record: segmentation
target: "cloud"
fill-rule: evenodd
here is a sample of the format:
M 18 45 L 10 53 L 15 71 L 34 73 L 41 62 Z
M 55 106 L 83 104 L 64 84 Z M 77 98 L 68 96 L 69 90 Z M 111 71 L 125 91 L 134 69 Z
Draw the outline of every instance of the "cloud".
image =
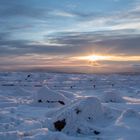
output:
M 109 7 L 105 3 L 106 10 L 97 9 L 102 7 L 104 9 L 100 4 L 100 1 L 97 5 L 98 7 L 94 9 L 91 9 L 90 4 L 85 5 L 79 1 L 76 6 L 75 2 L 67 2 L 72 4 L 72 8 L 65 3 L 61 3 L 46 1 L 41 2 L 32 0 L 28 1 L 28 0 L 23 1 L 15 0 L 0 0 L 0 31 L 1 29 L 0 38 L 0 55 L 1 59 L 6 60 L 5 65 L 16 64 L 14 65 L 24 64 L 23 60 L 18 62 L 18 58 L 25 59 L 27 56 L 27 62 L 29 60 L 34 64 L 39 63 L 41 60 L 43 64 L 50 63 L 57 64 L 53 62 L 59 59 L 59 63 L 63 64 L 67 62 L 62 59 L 68 60 L 67 64 L 77 64 L 77 62 L 70 62 L 69 58 L 79 55 L 98 54 L 115 55 L 128 56 L 140 55 L 140 6 L 138 1 L 129 2 L 128 6 L 124 9 L 120 8 L 120 11 L 115 9 L 110 11 L 106 8 Z M 114 4 L 121 4 L 121 1 L 118 1 Z M 86 10 L 81 9 L 80 7 L 85 7 L 86 5 Z M 45 57 L 49 59 L 43 59 L 41 56 Z M 4 65 L 3 60 L 0 65 Z M 111 2 L 115 0 L 110 0 L 109 2 Z M 11 63 L 11 56 L 13 61 Z
M 76 15 L 70 12 L 59 10 L 55 10 L 57 11 L 53 11 L 48 14 L 51 14 L 52 16 L 65 17 L 70 18 L 74 18 Z
M 140 5 L 139 7 L 140 2 L 134 1 L 130 4 L 129 2 L 129 7 L 128 7 L 125 9 L 120 10 L 116 11 L 117 10 L 111 11 L 107 11 L 101 12 L 103 11 L 97 12 L 90 12 L 84 13 L 75 11 L 74 14 L 76 15 L 77 21 L 78 21 L 76 27 L 75 25 L 75 30 L 79 31 L 82 30 L 91 31 L 108 30 L 112 30 L 129 29 L 137 29 L 139 33 L 140 27 L 140 9 Z
M 40 42 L 36 42 L 29 40 L 10 40 L 3 36 L 3 34 L 0 35 L 1 40 L 0 41 L 0 56 L 9 55 L 15 55 L 36 54 L 44 54 L 64 56 L 73 56 L 81 54 L 93 53 L 119 55 L 140 55 L 140 36 L 136 34 L 129 35 L 128 33 L 126 36 L 127 30 L 124 31 L 120 30 L 119 32 L 115 31 L 109 32 L 111 31 L 101 32 L 88 32 L 84 33 L 78 32 L 64 32 L 58 33 L 54 35 L 48 36 L 44 36 L 44 41 Z
M 69 45 L 71 48 L 75 48 L 75 52 L 74 50 L 75 53 L 77 49 L 76 48 L 82 53 L 87 52 L 92 50 L 93 52 L 98 53 L 104 53 L 122 55 L 140 55 L 140 36 L 136 34 L 129 34 L 130 30 L 119 30 L 119 31 L 93 32 L 80 33 L 76 32 L 70 33 L 70 32 L 66 34 L 67 33 L 57 33 L 60 35 L 52 37 L 49 41 L 52 43 L 54 43 L 67 46 L 67 49 Z M 132 29 L 131 32 L 133 31 Z
M 13 4 L 15 5 L 10 5 L 9 7 L 9 5 L 5 7 L 0 8 L 0 13 L 1 19 L 5 19 L 10 18 L 17 17 L 21 18 L 19 17 L 25 17 L 38 19 L 42 19 L 47 17 L 47 10 L 40 8 L 35 8 L 30 6 L 18 4 Z
M 10 36 L 10 32 L 0 32 L 0 41 L 4 41 L 4 40 L 9 38 Z

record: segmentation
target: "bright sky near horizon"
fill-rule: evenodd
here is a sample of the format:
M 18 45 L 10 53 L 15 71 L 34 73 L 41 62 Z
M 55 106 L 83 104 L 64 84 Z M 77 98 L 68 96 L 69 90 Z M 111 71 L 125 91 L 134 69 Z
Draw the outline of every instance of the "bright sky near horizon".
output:
M 60 67 L 62 71 L 69 67 L 72 72 L 76 67 L 76 71 L 82 71 L 80 67 L 84 67 L 83 71 L 85 72 L 87 67 L 91 66 L 94 73 L 95 72 L 119 72 L 140 71 L 140 0 L 0 0 L 0 70 L 15 70 L 38 69 L 46 69 L 50 68 L 57 71 Z

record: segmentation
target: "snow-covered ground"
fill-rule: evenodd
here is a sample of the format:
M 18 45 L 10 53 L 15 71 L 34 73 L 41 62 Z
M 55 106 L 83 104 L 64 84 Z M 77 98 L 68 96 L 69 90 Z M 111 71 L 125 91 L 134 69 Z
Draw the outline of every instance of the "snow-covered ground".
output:
M 9 73 L 0 73 L 0 140 L 140 140 L 140 75 L 121 75 L 113 74 L 109 75 L 73 74 L 40 73 L 21 73 L 23 72 Z

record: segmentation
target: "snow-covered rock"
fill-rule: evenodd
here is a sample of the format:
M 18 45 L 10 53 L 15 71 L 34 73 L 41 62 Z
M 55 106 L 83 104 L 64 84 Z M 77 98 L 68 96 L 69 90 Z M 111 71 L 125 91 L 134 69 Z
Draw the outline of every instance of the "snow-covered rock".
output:
M 102 101 L 108 103 L 108 102 L 119 103 L 124 102 L 124 100 L 119 94 L 119 93 L 114 90 L 112 90 L 104 92 L 104 94 L 102 98 Z
M 48 120 L 49 128 L 54 131 L 62 131 L 68 134 L 93 134 L 97 135 L 101 133 L 100 132 L 98 128 L 98 125 L 103 118 L 104 116 L 104 109 L 98 98 L 94 97 L 88 97 L 84 99 L 80 101 L 79 101 L 73 105 L 70 106 L 66 108 L 61 112 L 55 115 L 57 116 L 50 120 L 52 121 Z
M 52 90 L 47 87 L 43 86 L 45 87 L 40 88 L 37 93 L 36 93 L 34 97 L 34 101 L 37 103 L 41 103 L 39 104 L 43 103 L 48 104 L 50 106 L 54 106 L 65 105 L 69 103 L 69 99 L 62 94 L 58 92 Z

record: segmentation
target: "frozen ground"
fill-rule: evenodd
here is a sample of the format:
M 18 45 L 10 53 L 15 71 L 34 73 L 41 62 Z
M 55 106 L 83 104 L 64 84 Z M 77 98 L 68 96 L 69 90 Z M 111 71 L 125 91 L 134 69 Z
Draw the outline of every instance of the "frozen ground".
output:
M 140 75 L 119 75 L 115 74 L 109 75 L 99 75 L 77 74 L 65 74 L 43 73 L 22 73 L 18 72 L 16 73 L 0 73 L 0 140 L 140 140 Z

